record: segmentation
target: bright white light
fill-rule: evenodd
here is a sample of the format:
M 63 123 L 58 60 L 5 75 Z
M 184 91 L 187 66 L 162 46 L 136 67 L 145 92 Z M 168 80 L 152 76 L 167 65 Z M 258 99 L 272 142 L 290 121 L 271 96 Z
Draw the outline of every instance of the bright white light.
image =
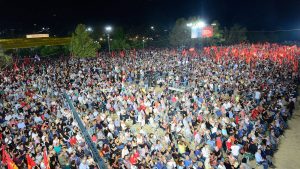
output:
M 87 31 L 92 32 L 93 30 L 90 26 L 89 28 L 88 26 Z
M 151 29 L 154 30 L 154 26 L 151 26 Z
M 216 26 L 216 23 L 213 23 L 210 25 L 215 26 Z
M 189 27 L 200 28 L 204 28 L 206 25 L 206 23 L 202 21 L 198 21 L 198 22 L 191 23 L 187 23 L 188 28 Z
M 107 32 L 111 32 L 112 31 L 112 27 L 110 26 L 106 26 L 105 29 Z
M 197 27 L 202 28 L 206 26 L 206 23 L 202 21 L 200 21 L 196 23 L 196 25 Z

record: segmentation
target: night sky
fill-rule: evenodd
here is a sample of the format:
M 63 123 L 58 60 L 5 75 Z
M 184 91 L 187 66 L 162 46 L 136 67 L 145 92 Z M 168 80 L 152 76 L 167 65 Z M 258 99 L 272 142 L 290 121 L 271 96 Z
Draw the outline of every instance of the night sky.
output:
M 54 32 L 60 32 L 72 30 L 78 23 L 83 23 L 88 25 L 109 24 L 126 27 L 144 25 L 155 25 L 163 27 L 169 27 L 174 23 L 176 19 L 182 17 L 199 16 L 208 22 L 212 22 L 213 20 L 217 20 L 224 26 L 230 27 L 233 23 L 239 23 L 251 30 L 266 30 L 287 29 L 300 28 L 300 0 L 207 0 L 108 0 L 83 1 L 51 0 L 43 0 L 37 1 L 29 0 L 25 1 L 7 0 L 1 0 L 0 21 L 0 29 L 18 29 L 29 32 L 34 28 L 32 24 L 37 24 L 37 26 L 49 26 Z

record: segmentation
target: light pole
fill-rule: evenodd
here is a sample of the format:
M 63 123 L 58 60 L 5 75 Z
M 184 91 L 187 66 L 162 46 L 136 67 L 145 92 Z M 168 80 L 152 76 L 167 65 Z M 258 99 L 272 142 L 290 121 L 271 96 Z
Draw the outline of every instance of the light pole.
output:
M 142 42 L 143 46 L 143 50 L 144 49 L 144 45 L 145 41 L 144 39 L 142 40 L 143 44 Z
M 86 31 L 91 32 L 93 31 L 93 28 L 91 27 L 87 27 Z
M 105 30 L 107 34 L 108 48 L 110 54 L 110 34 L 108 34 L 112 31 L 112 27 L 111 26 L 107 26 L 106 25 Z

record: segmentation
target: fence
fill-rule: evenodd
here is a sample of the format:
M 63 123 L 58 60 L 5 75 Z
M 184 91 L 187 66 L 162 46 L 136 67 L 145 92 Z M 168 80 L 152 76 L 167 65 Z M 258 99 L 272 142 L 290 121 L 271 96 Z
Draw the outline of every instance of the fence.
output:
M 75 109 L 72 102 L 66 92 L 63 93 L 64 97 L 68 104 L 75 120 L 76 120 L 81 131 L 85 139 L 85 140 L 89 147 L 92 153 L 93 158 L 94 160 L 97 164 L 100 169 L 107 169 L 107 167 L 104 161 L 99 155 L 98 151 L 95 145 L 92 141 L 91 138 L 82 122 L 82 121 Z

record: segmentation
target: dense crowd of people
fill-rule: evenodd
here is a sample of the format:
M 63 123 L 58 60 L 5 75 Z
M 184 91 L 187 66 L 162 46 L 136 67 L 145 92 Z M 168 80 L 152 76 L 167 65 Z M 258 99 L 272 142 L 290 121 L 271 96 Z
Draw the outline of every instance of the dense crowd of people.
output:
M 77 168 L 82 169 L 97 168 L 91 153 L 69 108 L 62 95 L 65 91 L 69 96 L 94 143 L 97 147 L 99 154 L 110 168 L 140 169 L 144 168 L 171 169 L 175 168 L 214 169 L 250 169 L 249 160 L 253 160 L 264 168 L 273 167 L 272 157 L 278 146 L 280 138 L 288 126 L 287 121 L 292 116 L 297 96 L 298 64 L 299 48 L 276 45 L 244 45 L 205 48 L 203 52 L 195 54 L 195 50 L 180 52 L 168 49 L 160 49 L 135 51 L 134 57 L 129 56 L 115 57 L 102 53 L 99 58 L 79 60 L 57 60 L 38 64 L 39 66 L 17 70 L 8 70 L 0 72 L 0 120 L 1 128 L 0 140 L 5 149 L 19 168 L 27 168 L 26 154 L 33 158 L 37 168 L 46 168 L 43 152 L 47 152 L 50 168 Z M 274 59 L 274 51 L 280 51 L 278 58 Z M 245 49 L 249 49 L 248 55 L 242 54 Z

